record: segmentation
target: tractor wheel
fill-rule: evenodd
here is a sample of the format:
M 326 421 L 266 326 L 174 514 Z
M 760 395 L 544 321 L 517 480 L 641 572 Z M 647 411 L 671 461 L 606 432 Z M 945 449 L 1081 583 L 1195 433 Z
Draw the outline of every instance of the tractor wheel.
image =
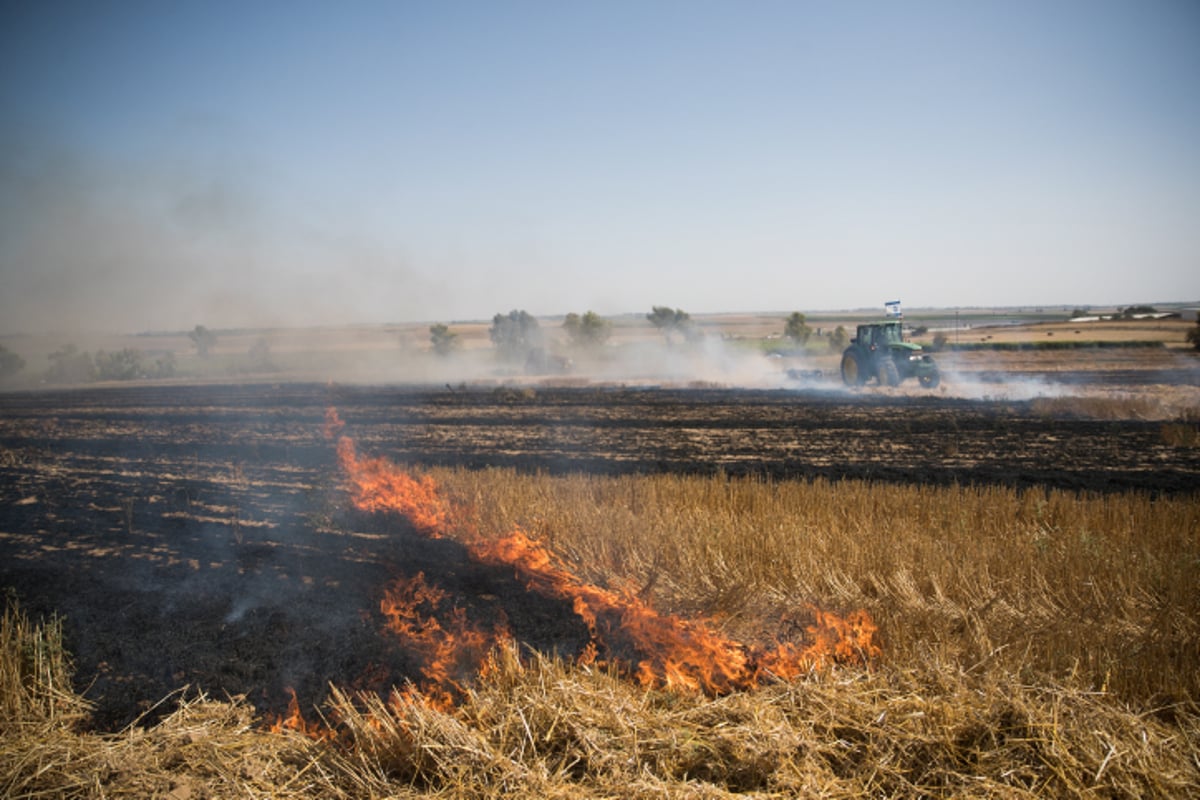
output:
M 866 382 L 867 376 L 865 372 L 861 367 L 857 353 L 851 349 L 844 353 L 841 365 L 841 371 L 844 382 L 846 386 L 861 386 Z
M 880 386 L 898 386 L 900 382 L 900 377 L 898 369 L 895 363 L 889 358 L 883 358 L 880 362 L 878 373 L 878 378 Z
M 936 371 L 926 375 L 919 376 L 919 381 L 922 387 L 929 389 L 936 388 L 940 383 L 940 374 Z

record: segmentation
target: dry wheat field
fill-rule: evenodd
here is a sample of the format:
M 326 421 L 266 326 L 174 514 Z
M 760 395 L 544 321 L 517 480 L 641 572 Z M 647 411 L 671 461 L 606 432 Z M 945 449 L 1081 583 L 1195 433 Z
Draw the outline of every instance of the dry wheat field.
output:
M 860 797 L 1174 797 L 1200 794 L 1200 417 L 1187 401 L 1150 408 L 1156 388 L 1075 399 L 1069 390 L 1026 400 L 867 392 L 553 386 L 349 387 L 321 383 L 100 388 L 0 395 L 0 584 L 7 592 L 0 634 L 0 793 L 7 797 Z

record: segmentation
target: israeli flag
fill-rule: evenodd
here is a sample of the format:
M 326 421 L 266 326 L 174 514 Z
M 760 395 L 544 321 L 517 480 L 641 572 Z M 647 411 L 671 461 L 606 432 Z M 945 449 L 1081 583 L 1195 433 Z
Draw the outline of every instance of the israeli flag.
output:
M 893 300 L 885 303 L 885 313 L 887 318 L 902 318 L 901 304 L 900 300 Z

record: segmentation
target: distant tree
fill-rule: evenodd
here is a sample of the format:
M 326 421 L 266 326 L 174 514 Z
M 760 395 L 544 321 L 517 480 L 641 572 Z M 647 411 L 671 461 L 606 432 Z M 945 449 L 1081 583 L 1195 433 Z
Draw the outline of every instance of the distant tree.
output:
M 572 344 L 581 347 L 597 347 L 603 345 L 608 339 L 611 334 L 611 322 L 602 318 L 594 312 L 589 310 L 581 316 L 575 313 L 566 314 L 563 325 Z
M 103 351 L 97 352 L 94 362 L 96 375 L 100 380 L 133 380 L 144 376 L 142 361 L 142 353 L 138 350 L 130 348 L 126 348 L 111 353 Z
M 94 380 L 96 374 L 95 365 L 90 353 L 82 352 L 73 344 L 68 344 L 48 356 L 51 366 L 44 377 L 48 383 L 80 383 Z
M 1075 307 L 1070 314 L 1070 318 L 1073 319 L 1082 317 L 1089 316 L 1090 313 L 1088 309 L 1081 307 Z
M 1193 346 L 1193 349 L 1200 350 L 1200 319 L 1198 319 L 1196 323 L 1186 334 L 1186 341 Z
M 270 344 L 266 337 L 259 336 L 248 349 L 249 369 L 254 372 L 274 372 L 278 369 L 271 356 Z
M 694 327 L 689 314 L 680 309 L 673 309 L 667 306 L 652 306 L 652 312 L 646 315 L 654 327 L 661 331 L 669 343 L 673 333 L 680 333 L 686 338 L 692 338 Z
M 844 326 L 838 325 L 830 336 L 829 344 L 831 349 L 839 352 L 845 349 L 849 343 L 849 335 Z
M 24 360 L 15 353 L 0 345 L 0 380 L 5 379 L 19 372 L 24 368 L 25 364 Z
M 1127 318 L 1131 318 L 1136 315 L 1147 314 L 1153 314 L 1158 313 L 1154 307 L 1147 305 L 1138 305 L 1134 306 L 1130 306 L 1120 311 L 1120 316 Z
M 570 312 L 564 317 L 563 328 L 567 333 L 569 338 L 573 341 L 577 338 L 578 333 L 581 326 L 581 317 L 578 313 Z
M 501 358 L 508 361 L 524 361 L 530 353 L 541 347 L 542 335 L 538 321 L 524 310 L 514 310 L 505 315 L 497 313 L 493 319 L 493 324 L 489 331 L 490 339 L 497 348 Z
M 433 351 L 436 355 L 444 357 L 448 356 L 460 347 L 461 343 L 458 334 L 450 331 L 449 327 L 442 323 L 437 323 L 429 327 L 430 339 Z
M 194 329 L 188 333 L 188 337 L 196 348 L 197 354 L 201 357 L 207 357 L 211 349 L 215 346 L 217 339 L 216 334 L 202 325 L 196 325 Z
M 784 332 L 784 336 L 798 345 L 802 345 L 806 344 L 812 334 L 812 329 L 806 322 L 806 317 L 803 313 L 797 312 L 793 312 L 786 320 Z

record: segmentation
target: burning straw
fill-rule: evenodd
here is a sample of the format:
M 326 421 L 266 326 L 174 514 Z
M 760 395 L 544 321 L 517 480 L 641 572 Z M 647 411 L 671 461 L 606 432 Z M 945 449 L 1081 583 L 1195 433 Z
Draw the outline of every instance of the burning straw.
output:
M 1050 684 L 1032 688 L 1017 679 L 981 679 L 937 663 L 783 682 L 720 697 L 646 692 L 627 680 L 544 657 L 519 658 L 512 644 L 497 649 L 488 669 L 450 714 L 423 703 L 332 691 L 327 714 L 337 734 L 321 743 L 295 732 L 269 733 L 256 723 L 252 709 L 241 697 L 219 702 L 201 694 L 181 701 L 176 711 L 151 728 L 134 725 L 116 735 L 79 731 L 80 718 L 60 713 L 39 698 L 71 699 L 80 708 L 86 704 L 59 682 L 69 674 L 57 625 L 33 626 L 10 606 L 0 656 L 0 675 L 21 675 L 21 689 L 6 681 L 0 704 L 0 796 L 17 800 L 41 797 L 176 798 L 456 798 L 467 800 L 517 795 L 557 798 L 758 797 L 1181 797 L 1200 793 L 1200 718 L 1191 712 L 1135 714 L 1103 695 Z M 46 645 L 55 662 L 52 669 L 28 670 L 24 654 Z
M 844 617 L 814 608 L 807 643 L 786 642 L 770 646 L 740 643 L 721 634 L 705 621 L 660 614 L 635 595 L 589 584 L 561 565 L 544 545 L 518 529 L 499 539 L 488 540 L 471 531 L 458 534 L 473 561 L 511 569 L 515 578 L 536 596 L 570 603 L 589 631 L 590 640 L 574 658 L 579 665 L 611 667 L 646 688 L 698 691 L 713 696 L 751 688 L 771 679 L 791 679 L 829 663 L 865 664 L 880 653 L 872 639 L 877 629 L 865 611 L 856 611 Z M 400 579 L 387 592 L 380 606 L 391 630 L 424 658 L 422 691 L 444 703 L 463 691 L 462 675 L 470 663 L 482 668 L 486 651 L 512 638 L 505 628 L 489 631 L 474 626 L 456 606 L 443 611 L 444 622 L 436 614 L 446 595 L 420 575 L 413 579 Z M 352 440 L 339 432 L 345 427 L 334 408 L 327 411 L 325 433 L 330 439 L 337 435 L 337 453 L 354 506 L 363 512 L 392 512 L 404 517 L 420 535 L 435 538 L 446 536 L 450 518 L 466 518 L 456 513 L 429 476 L 416 477 L 383 458 L 359 458 Z

